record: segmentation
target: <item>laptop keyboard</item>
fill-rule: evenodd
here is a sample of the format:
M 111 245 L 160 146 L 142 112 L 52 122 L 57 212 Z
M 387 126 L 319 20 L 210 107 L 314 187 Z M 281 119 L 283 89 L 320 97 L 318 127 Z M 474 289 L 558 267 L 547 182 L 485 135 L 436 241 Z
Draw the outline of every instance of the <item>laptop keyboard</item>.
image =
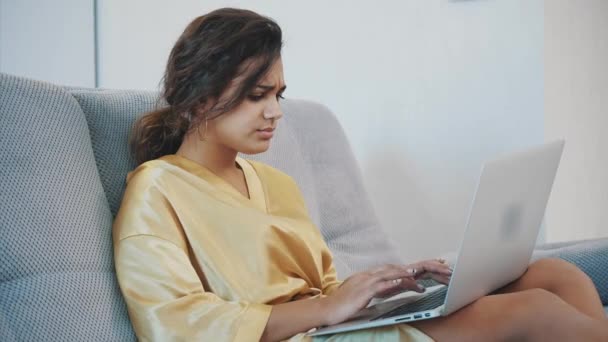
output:
M 405 304 L 372 319 L 370 320 L 378 320 L 401 315 L 411 313 L 434 309 L 444 304 L 447 293 L 447 286 L 446 286 L 438 290 L 413 302 Z

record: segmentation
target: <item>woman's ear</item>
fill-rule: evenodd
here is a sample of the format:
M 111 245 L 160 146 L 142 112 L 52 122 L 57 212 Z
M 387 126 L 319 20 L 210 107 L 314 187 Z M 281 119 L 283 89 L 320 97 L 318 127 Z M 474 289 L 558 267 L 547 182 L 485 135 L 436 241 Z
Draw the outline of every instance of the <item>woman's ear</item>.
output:
M 217 101 L 214 99 L 206 99 L 203 103 L 199 104 L 195 109 L 191 121 L 194 125 L 197 125 L 205 121 L 206 115 L 207 117 L 216 104 Z

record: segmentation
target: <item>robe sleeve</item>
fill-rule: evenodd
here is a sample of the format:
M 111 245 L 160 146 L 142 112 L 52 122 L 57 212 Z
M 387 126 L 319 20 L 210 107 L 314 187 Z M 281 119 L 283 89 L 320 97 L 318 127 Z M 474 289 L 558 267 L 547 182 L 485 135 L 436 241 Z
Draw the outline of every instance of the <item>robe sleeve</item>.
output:
M 186 252 L 174 243 L 156 236 L 143 234 L 126 237 L 115 244 L 115 265 L 119 284 L 127 305 L 129 315 L 138 339 L 142 341 L 256 341 L 260 339 L 270 315 L 272 307 L 268 305 L 234 301 L 225 301 L 210 292 L 206 292 Z
M 332 262 L 330 269 L 324 273 L 323 278 L 323 287 L 322 292 L 326 295 L 330 295 L 341 285 L 343 281 L 339 280 L 337 280 L 336 272 L 335 268 Z
M 132 325 L 139 340 L 144 341 L 246 341 L 259 340 L 269 318 L 272 306 L 241 301 L 226 301 L 204 288 L 203 275 L 198 273 L 190 258 L 187 240 L 175 211 L 167 197 L 165 188 L 170 187 L 169 183 L 159 186 L 155 185 L 166 181 L 155 170 L 141 167 L 128 178 L 129 182 L 113 226 L 114 260 L 118 283 L 126 303 Z
M 322 235 L 318 227 L 315 226 L 317 233 L 318 242 L 321 246 L 322 260 L 323 264 L 322 271 L 322 293 L 325 295 L 329 295 L 337 289 L 341 285 L 343 281 L 337 279 L 337 273 L 333 261 L 333 256 Z M 290 178 L 293 188 L 294 203 L 300 208 L 299 212 L 302 212 L 308 221 L 312 221 L 305 203 L 304 198 L 296 182 L 291 178 Z

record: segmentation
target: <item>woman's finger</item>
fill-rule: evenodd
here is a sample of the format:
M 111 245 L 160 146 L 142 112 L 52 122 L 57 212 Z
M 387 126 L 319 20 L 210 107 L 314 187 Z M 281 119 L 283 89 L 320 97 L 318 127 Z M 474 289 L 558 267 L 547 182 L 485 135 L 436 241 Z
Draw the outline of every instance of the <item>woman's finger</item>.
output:
M 419 274 L 425 272 L 430 272 L 448 275 L 452 275 L 452 271 L 451 269 L 448 265 L 440 263 L 436 261 L 426 261 L 424 262 L 418 263 L 417 274 Z
M 375 278 L 375 281 L 383 281 L 394 280 L 400 278 L 411 278 L 413 281 L 414 275 L 407 272 L 407 270 L 401 267 L 391 267 L 378 272 L 373 274 L 372 277 Z
M 417 280 L 432 279 L 434 275 L 435 276 L 448 276 L 446 275 L 442 275 L 438 273 L 427 271 L 428 272 L 418 273 L 415 278 Z
M 379 293 L 374 297 L 381 298 L 387 298 L 408 291 L 424 292 L 425 288 L 417 283 L 413 280 L 408 278 L 403 278 L 392 282 L 393 286 L 385 291 Z
M 390 266 L 371 274 L 371 282 L 391 282 L 396 286 L 400 286 L 405 289 L 411 289 L 418 290 L 417 284 L 415 280 L 415 274 L 404 267 L 395 265 Z
M 415 291 L 420 293 L 425 291 L 425 288 L 414 280 L 410 278 L 400 278 L 386 281 L 383 282 L 387 284 L 386 289 L 380 292 L 376 293 L 375 297 L 382 298 L 387 298 L 406 291 Z
M 452 277 L 434 273 L 427 273 L 420 278 L 421 279 L 432 279 L 442 284 L 446 284 L 445 285 L 449 284 L 451 278 Z
M 425 292 L 425 287 L 418 283 L 415 279 L 407 278 L 403 280 L 401 287 L 404 290 L 414 291 L 419 292 Z
M 376 274 L 382 272 L 393 269 L 401 268 L 403 267 L 398 265 L 392 264 L 384 264 L 371 269 L 368 272 L 372 274 Z
M 403 278 L 398 278 L 396 279 L 384 280 L 377 282 L 372 285 L 373 297 L 384 298 L 390 293 L 396 292 L 400 289 Z

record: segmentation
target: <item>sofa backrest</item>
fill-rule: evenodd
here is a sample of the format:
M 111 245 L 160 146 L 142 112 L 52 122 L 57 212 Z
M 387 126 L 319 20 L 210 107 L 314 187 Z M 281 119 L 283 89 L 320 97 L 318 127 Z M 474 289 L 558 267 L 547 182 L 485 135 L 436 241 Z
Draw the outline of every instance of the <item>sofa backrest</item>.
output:
M 133 340 L 134 336 L 114 275 L 110 229 L 112 217 L 99 176 L 84 114 L 77 101 L 62 88 L 46 83 L 0 74 L 0 234 L 0 341 L 40 340 L 85 341 Z
M 158 98 L 155 92 L 68 88 L 0 73 L 0 195 L 0 340 L 134 340 L 133 334 L 114 274 L 111 240 L 111 224 L 124 192 L 126 174 L 135 166 L 128 153 L 127 140 L 131 126 L 137 117 L 154 108 Z M 362 183 L 360 173 L 344 133 L 334 115 L 324 106 L 308 101 L 286 100 L 282 106 L 285 113 L 268 152 L 244 157 L 265 162 L 291 175 L 300 186 L 313 220 L 319 227 L 333 253 L 339 277 L 385 262 L 398 262 L 397 254 L 380 228 Z

